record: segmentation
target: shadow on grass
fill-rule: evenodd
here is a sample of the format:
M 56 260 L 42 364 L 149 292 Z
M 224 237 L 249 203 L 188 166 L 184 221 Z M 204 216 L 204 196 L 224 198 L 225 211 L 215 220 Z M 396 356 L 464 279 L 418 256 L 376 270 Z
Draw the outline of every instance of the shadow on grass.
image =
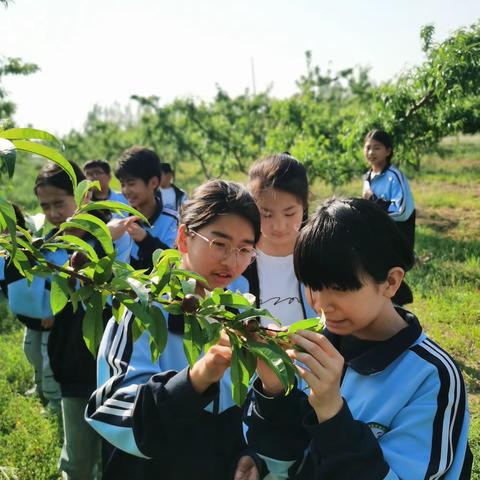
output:
M 433 292 L 448 287 L 458 288 L 462 286 L 468 286 L 469 290 L 478 288 L 480 284 L 480 240 L 457 240 L 437 232 L 427 232 L 420 229 L 416 235 L 416 249 L 417 261 L 414 267 L 407 275 L 407 282 L 414 286 L 427 296 L 431 296 Z
M 467 385 L 468 392 L 472 394 L 476 394 L 480 393 L 480 369 L 465 365 L 465 364 L 457 359 L 455 359 L 456 364 L 460 368 L 464 375 L 465 382 Z

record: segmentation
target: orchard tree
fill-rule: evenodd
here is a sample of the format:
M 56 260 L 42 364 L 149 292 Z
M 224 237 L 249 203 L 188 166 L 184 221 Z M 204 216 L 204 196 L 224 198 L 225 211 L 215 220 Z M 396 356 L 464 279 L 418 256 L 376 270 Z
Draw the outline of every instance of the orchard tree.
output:
M 138 338 L 145 330 L 149 330 L 152 361 L 156 362 L 166 345 L 168 336 L 167 323 L 162 308 L 172 314 L 183 314 L 185 322 L 183 341 L 185 354 L 189 364 L 193 365 L 205 349 L 218 342 L 222 331 L 228 336 L 233 350 L 231 365 L 232 391 L 233 398 L 239 406 L 245 400 L 249 385 L 256 368 L 257 358 L 261 358 L 273 369 L 287 392 L 294 386 L 296 368 L 284 350 L 289 344 L 288 335 L 300 329 L 322 330 L 320 318 L 305 319 L 290 326 L 287 331 L 278 332 L 273 337 L 268 329 L 259 325 L 258 319 L 263 316 L 279 323 L 267 310 L 256 308 L 253 295 L 215 289 L 203 298 L 196 295 L 196 282 L 207 284 L 206 280 L 195 273 L 180 269 L 180 253 L 175 250 L 155 251 L 152 271 L 136 270 L 128 264 L 115 260 L 115 251 L 109 229 L 103 221 L 90 213 L 95 210 L 109 210 L 134 214 L 148 223 L 143 215 L 128 205 L 110 201 L 88 202 L 86 198 L 90 189 L 99 187 L 98 182 L 81 181 L 78 185 L 72 166 L 58 150 L 59 142 L 55 137 L 45 132 L 33 129 L 9 129 L 0 132 L 0 174 L 2 181 L 14 175 L 17 151 L 21 150 L 42 156 L 56 163 L 68 173 L 74 187 L 74 196 L 77 207 L 75 214 L 60 226 L 51 237 L 36 238 L 28 231 L 17 225 L 13 206 L 5 199 L 0 199 L 0 253 L 30 282 L 34 276 L 48 276 L 51 281 L 50 301 L 53 314 L 61 312 L 69 302 L 75 310 L 81 306 L 86 310 L 83 320 L 83 333 L 86 345 L 95 357 L 103 331 L 103 311 L 110 303 L 117 322 L 128 309 L 134 316 L 134 339 Z M 74 250 L 73 256 L 63 265 L 52 264 L 45 257 L 45 252 L 59 249 Z M 88 242 L 69 233 L 69 229 L 78 229 L 88 232 L 100 242 L 105 255 L 100 257 Z

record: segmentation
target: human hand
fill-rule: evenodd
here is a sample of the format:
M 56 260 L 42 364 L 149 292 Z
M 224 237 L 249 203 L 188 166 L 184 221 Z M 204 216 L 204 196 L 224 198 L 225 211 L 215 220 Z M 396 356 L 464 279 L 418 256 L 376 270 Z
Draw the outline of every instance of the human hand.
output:
M 226 334 L 222 333 L 218 343 L 210 348 L 205 355 L 198 360 L 189 371 L 189 378 L 195 391 L 200 394 L 204 392 L 211 385 L 219 381 L 223 376 L 225 372 L 230 365 L 232 352 L 229 340 Z
M 263 391 L 266 395 L 271 397 L 278 396 L 285 391 L 284 387 L 278 377 L 273 371 L 266 363 L 265 361 L 258 357 L 257 358 L 257 366 L 256 371 L 258 375 L 262 382 L 262 387 Z M 287 329 L 287 327 L 280 328 L 275 324 L 269 324 L 267 332 L 272 337 L 276 336 L 275 330 L 278 331 L 283 331 Z
M 127 223 L 128 222 L 130 217 L 125 217 L 127 218 L 115 218 L 111 220 L 107 223 L 107 226 L 110 232 L 112 239 L 112 240 L 116 240 L 120 238 L 126 231 Z
M 241 457 L 237 465 L 236 470 L 234 476 L 234 480 L 259 480 L 259 473 L 256 465 L 254 461 L 251 456 L 247 455 Z
M 314 409 L 320 423 L 333 417 L 339 412 L 343 405 L 343 400 L 340 393 L 340 383 L 345 359 L 341 355 L 324 335 L 311 331 L 301 330 L 290 336 L 293 343 L 303 348 L 306 352 L 301 352 L 297 350 L 290 350 L 290 355 L 295 359 L 302 362 L 303 366 L 296 365 L 300 375 L 310 387 L 309 402 Z
M 145 239 L 147 232 L 139 225 L 140 217 L 132 216 L 128 218 L 126 225 L 126 230 L 130 236 L 134 241 L 138 243 Z

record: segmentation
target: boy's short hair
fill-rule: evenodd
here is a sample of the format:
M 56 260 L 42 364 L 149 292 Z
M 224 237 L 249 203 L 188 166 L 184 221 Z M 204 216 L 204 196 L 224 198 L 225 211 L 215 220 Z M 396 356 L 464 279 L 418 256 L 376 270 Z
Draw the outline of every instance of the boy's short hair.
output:
M 101 168 L 106 174 L 110 174 L 111 172 L 111 167 L 109 163 L 107 161 L 99 159 L 93 159 L 95 160 L 90 160 L 85 163 L 83 167 L 84 173 L 86 169 L 97 168 Z
M 171 166 L 170 163 L 162 162 L 161 165 L 161 169 L 162 173 L 169 173 L 174 174 L 174 171 Z
M 115 166 L 114 173 L 119 180 L 130 178 L 141 178 L 146 184 L 151 178 L 156 177 L 160 180 L 162 175 L 161 168 L 161 163 L 157 154 L 152 150 L 146 147 L 136 145 L 127 149 L 122 153 Z
M 333 288 L 345 291 L 359 290 L 364 284 L 366 274 L 379 284 L 385 281 L 391 268 L 400 267 L 406 272 L 414 265 L 414 255 L 402 233 L 387 213 L 373 202 L 363 199 L 338 199 L 332 198 L 323 203 L 312 216 L 306 226 L 300 231 L 294 250 L 294 265 L 297 278 L 307 286 L 314 290 L 320 291 L 325 288 Z

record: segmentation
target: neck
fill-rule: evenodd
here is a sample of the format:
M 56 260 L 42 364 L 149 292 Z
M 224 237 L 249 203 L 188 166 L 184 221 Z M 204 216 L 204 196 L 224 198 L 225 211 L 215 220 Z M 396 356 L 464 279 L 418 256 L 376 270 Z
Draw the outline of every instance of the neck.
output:
M 383 171 L 387 165 L 387 163 L 383 163 L 385 164 L 372 166 L 372 171 L 375 173 L 379 173 Z
M 101 191 L 93 195 L 93 200 L 97 200 L 98 201 L 103 200 L 107 200 L 110 192 L 108 188 L 106 191 Z
M 257 244 L 257 248 L 267 255 L 280 257 L 284 257 L 292 254 L 294 249 L 295 240 L 287 242 L 287 243 L 279 245 L 272 245 L 272 243 L 267 240 L 262 236 Z
M 361 332 L 354 334 L 359 338 L 367 340 L 382 341 L 387 340 L 395 335 L 400 331 L 408 326 L 407 322 L 402 318 L 396 310 L 392 302 L 388 301 L 375 322 L 369 326 L 368 331 Z
M 155 197 L 151 197 L 153 198 L 146 203 L 145 203 L 139 206 L 138 210 L 148 219 L 152 218 L 156 212 L 157 208 L 157 203 Z

